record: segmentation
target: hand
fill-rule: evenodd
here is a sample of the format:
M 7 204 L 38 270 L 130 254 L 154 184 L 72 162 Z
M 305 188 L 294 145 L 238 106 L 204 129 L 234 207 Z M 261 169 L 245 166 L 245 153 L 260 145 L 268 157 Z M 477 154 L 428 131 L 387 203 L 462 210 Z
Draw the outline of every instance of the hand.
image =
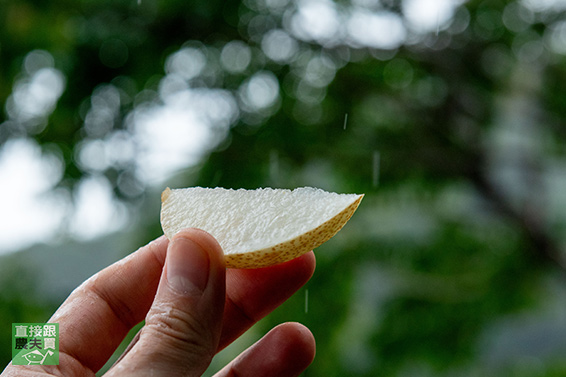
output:
M 312 252 L 284 264 L 256 270 L 226 270 L 221 248 L 213 237 L 201 230 L 187 229 L 176 235 L 171 242 L 161 237 L 90 278 L 71 294 L 48 322 L 59 322 L 60 366 L 8 366 L 1 376 L 93 376 L 106 362 L 131 328 L 145 318 L 145 324 L 126 352 L 105 376 L 200 376 L 206 369 L 215 353 L 231 343 L 257 321 L 281 304 L 310 278 L 314 270 L 315 260 Z M 296 323 L 287 323 L 276 327 L 219 372 L 216 377 L 241 376 L 297 376 L 313 361 L 315 350 L 314 338 L 308 329 Z

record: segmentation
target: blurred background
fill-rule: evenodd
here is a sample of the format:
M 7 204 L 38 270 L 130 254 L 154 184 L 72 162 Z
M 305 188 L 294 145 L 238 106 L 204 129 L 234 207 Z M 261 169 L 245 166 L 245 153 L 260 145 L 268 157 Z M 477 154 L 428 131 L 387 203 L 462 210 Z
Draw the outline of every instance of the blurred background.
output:
M 74 288 L 91 275 L 163 233 L 159 224 L 160 192 L 166 187 L 199 186 L 237 188 L 316 186 L 330 191 L 366 194 L 362 205 L 340 234 L 317 250 L 317 269 L 311 282 L 214 360 L 209 375 L 279 322 L 299 321 L 311 328 L 317 339 L 317 357 L 304 376 L 566 376 L 566 93 L 566 0 L 467 1 L 463 0 L 198 0 L 4 0 L 0 2 L 0 331 L 0 365 L 10 362 L 11 322 L 44 322 Z

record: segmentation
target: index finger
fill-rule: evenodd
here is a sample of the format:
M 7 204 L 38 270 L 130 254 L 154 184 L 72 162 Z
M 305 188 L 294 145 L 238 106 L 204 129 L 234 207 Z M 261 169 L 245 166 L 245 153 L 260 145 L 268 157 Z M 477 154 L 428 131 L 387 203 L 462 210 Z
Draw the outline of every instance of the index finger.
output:
M 316 260 L 312 251 L 302 256 L 278 265 L 257 269 L 227 270 L 227 296 L 225 306 L 224 323 L 220 340 L 219 350 L 227 346 L 255 323 L 275 309 L 290 297 L 310 279 L 314 272 Z

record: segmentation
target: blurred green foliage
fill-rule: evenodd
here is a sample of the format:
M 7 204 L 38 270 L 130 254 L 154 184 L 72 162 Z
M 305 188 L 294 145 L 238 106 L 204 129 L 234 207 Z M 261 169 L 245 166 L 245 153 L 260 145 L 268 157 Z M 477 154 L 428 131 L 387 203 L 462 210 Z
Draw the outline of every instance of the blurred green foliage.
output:
M 0 363 L 4 366 L 11 361 L 12 335 L 11 323 L 17 323 L 21 320 L 25 323 L 37 323 L 46 322 L 56 308 L 55 304 L 37 294 L 37 286 L 39 283 L 36 278 L 21 260 L 12 256 L 8 258 L 4 257 L 0 269 L 0 318 L 5 323 L 0 328 L 0 349 L 2 353 L 0 356 Z
M 87 176 L 102 175 L 112 186 L 116 200 L 129 206 L 132 218 L 151 218 L 135 226 L 139 244 L 161 234 L 156 213 L 147 213 L 153 186 L 139 174 L 141 146 L 126 160 L 94 168 L 77 158 L 88 141 L 107 142 L 117 130 L 136 143 L 136 127 L 129 116 L 137 110 L 166 103 L 163 87 L 168 79 L 183 90 L 224 90 L 236 105 L 225 132 L 197 164 L 188 164 L 157 186 L 218 186 L 238 188 L 316 186 L 333 191 L 367 193 L 362 205 L 345 229 L 317 251 L 317 270 L 312 280 L 292 299 L 256 326 L 256 335 L 283 321 L 296 320 L 309 325 L 318 341 L 317 358 L 304 376 L 557 376 L 566 375 L 565 342 L 551 343 L 542 320 L 556 315 L 555 334 L 566 334 L 560 298 L 566 283 L 563 246 L 566 221 L 565 150 L 566 10 L 560 2 L 508 1 L 456 1 L 452 15 L 434 29 L 419 30 L 406 15 L 408 1 L 392 0 L 354 2 L 246 0 L 240 2 L 202 1 L 0 1 L 0 102 L 5 104 L 0 131 L 0 145 L 19 137 L 35 139 L 47 152 L 55 150 L 66 166 L 59 186 L 71 191 Z M 48 51 L 53 67 L 64 75 L 66 87 L 53 110 L 33 117 L 23 116 L 11 96 L 25 73 L 30 51 Z M 356 12 L 399 19 L 407 34 L 398 45 L 370 46 L 346 34 L 357 27 L 345 19 Z M 43 309 L 9 295 L 16 278 L 3 274 L 0 295 L 0 316 L 5 322 L 34 322 Z M 88 129 L 86 119 L 98 91 L 109 86 L 117 90 L 121 100 L 109 128 Z M 303 9 L 317 3 L 338 13 L 340 22 L 326 35 L 314 29 L 307 33 L 298 25 Z M 541 313 L 540 338 L 522 338 L 520 333 L 500 333 L 502 325 L 527 313 Z M 206 64 L 198 69 L 196 60 L 187 60 L 177 73 L 171 59 L 180 50 L 204 58 Z M 503 337 L 511 344 L 525 342 L 526 352 L 496 348 Z M 208 126 L 218 128 L 212 111 Z M 366 28 L 362 37 L 374 34 Z

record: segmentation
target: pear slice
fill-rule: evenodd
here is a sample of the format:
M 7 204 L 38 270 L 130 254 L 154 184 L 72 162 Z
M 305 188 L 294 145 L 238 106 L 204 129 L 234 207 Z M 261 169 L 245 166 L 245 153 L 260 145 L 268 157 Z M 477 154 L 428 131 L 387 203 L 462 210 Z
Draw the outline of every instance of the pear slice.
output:
M 297 257 L 321 245 L 335 235 L 353 215 L 364 195 L 331 193 L 320 189 L 307 187 L 292 190 L 264 188 L 254 190 L 194 187 L 182 189 L 166 189 L 162 194 L 161 223 L 165 235 L 170 239 L 182 229 L 191 227 L 203 229 L 215 237 L 222 247 L 225 254 L 226 266 L 232 268 L 260 268 L 284 262 Z

